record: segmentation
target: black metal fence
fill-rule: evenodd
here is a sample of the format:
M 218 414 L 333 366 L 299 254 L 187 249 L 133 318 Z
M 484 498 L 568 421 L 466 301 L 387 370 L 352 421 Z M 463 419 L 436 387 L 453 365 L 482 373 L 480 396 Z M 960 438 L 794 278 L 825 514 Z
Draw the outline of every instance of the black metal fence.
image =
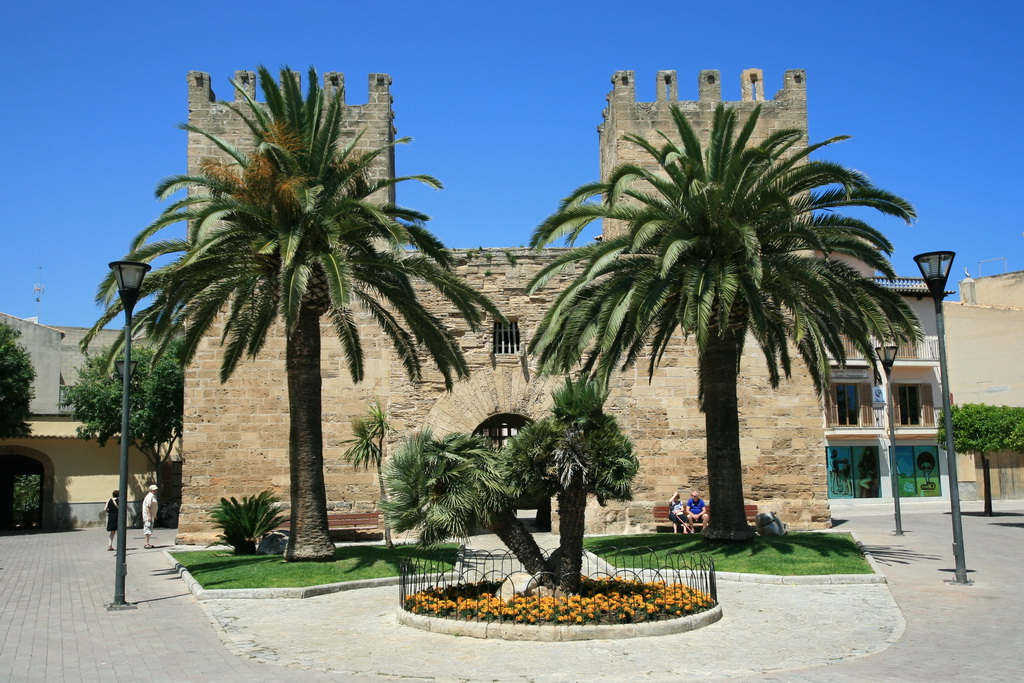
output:
M 526 623 L 594 624 L 631 623 L 669 619 L 705 611 L 717 605 L 717 588 L 713 560 L 704 555 L 639 548 L 602 550 L 602 558 L 588 552 L 584 554 L 582 572 L 584 578 L 579 595 L 567 596 L 558 591 L 558 577 L 553 574 L 527 574 L 511 552 L 503 550 L 481 551 L 461 548 L 454 566 L 435 560 L 415 559 L 404 562 L 400 569 L 400 606 L 407 611 L 444 618 L 477 621 L 510 621 Z

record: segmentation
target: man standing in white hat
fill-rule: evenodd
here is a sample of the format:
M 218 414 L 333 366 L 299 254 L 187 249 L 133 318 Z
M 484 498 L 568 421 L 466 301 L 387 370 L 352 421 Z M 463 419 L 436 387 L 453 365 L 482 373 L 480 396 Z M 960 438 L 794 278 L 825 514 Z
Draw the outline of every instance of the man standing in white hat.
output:
M 144 499 L 142 507 L 142 514 L 144 527 L 145 543 L 145 548 L 152 548 L 151 537 L 153 530 L 153 525 L 157 515 L 158 507 L 157 492 L 159 488 L 155 485 L 150 485 L 148 493 Z

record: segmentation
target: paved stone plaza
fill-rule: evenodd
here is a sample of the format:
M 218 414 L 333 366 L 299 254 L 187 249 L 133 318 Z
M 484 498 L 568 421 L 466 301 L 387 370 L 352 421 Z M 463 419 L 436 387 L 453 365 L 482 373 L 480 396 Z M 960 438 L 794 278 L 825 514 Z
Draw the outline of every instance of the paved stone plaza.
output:
M 904 505 L 905 538 L 893 537 L 891 508 L 885 505 L 834 508 L 837 527 L 856 531 L 888 578 L 888 585 L 766 585 L 723 581 L 719 584 L 724 616 L 720 622 L 691 633 L 631 640 L 542 643 L 490 641 L 431 634 L 396 624 L 396 587 L 345 592 L 304 600 L 194 600 L 163 556 L 175 536 L 171 530 L 157 530 L 155 550 L 143 550 L 141 531 L 129 532 L 127 598 L 137 609 L 108 613 L 113 587 L 113 554 L 105 551 L 105 531 L 89 530 L 0 536 L 0 679 L 16 681 L 100 681 L 385 680 L 501 681 L 646 680 L 677 676 L 785 681 L 866 680 L 1019 680 L 1018 656 L 1024 644 L 1018 624 L 1024 602 L 1019 589 L 1024 578 L 1024 502 L 996 503 L 997 516 L 988 519 L 976 514 L 980 504 L 967 503 L 964 521 L 967 561 L 975 586 L 954 588 L 943 581 L 953 575 L 948 504 L 917 501 Z

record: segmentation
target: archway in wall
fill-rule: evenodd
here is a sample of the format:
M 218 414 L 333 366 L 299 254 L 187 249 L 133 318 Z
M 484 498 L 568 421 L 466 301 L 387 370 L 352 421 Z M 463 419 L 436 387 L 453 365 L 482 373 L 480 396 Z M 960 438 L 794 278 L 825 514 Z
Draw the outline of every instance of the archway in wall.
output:
M 532 421 L 527 417 L 516 414 L 504 413 L 489 417 L 477 426 L 473 433 L 477 436 L 482 436 L 488 439 L 494 447 L 499 449 L 503 448 L 508 439 L 512 438 L 524 427 Z
M 29 530 L 42 528 L 43 523 L 45 471 L 42 463 L 30 457 L 12 454 L 0 457 L 0 530 Z
M 508 413 L 503 413 L 489 417 L 477 426 L 473 434 L 488 439 L 495 448 L 500 449 L 504 447 L 508 440 L 517 435 L 521 429 L 533 421 L 523 415 Z M 535 523 L 538 531 L 551 531 L 551 498 L 541 492 L 537 491 L 527 493 L 515 502 L 517 509 L 530 510 L 536 509 Z

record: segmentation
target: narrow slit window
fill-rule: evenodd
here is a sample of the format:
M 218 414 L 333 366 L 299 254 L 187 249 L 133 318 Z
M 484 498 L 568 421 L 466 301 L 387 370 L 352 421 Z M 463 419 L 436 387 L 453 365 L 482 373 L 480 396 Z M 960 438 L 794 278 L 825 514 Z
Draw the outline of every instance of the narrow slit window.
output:
M 493 347 L 493 353 L 496 355 L 512 355 L 520 353 L 520 335 L 517 321 L 504 322 L 496 321 L 494 324 Z

